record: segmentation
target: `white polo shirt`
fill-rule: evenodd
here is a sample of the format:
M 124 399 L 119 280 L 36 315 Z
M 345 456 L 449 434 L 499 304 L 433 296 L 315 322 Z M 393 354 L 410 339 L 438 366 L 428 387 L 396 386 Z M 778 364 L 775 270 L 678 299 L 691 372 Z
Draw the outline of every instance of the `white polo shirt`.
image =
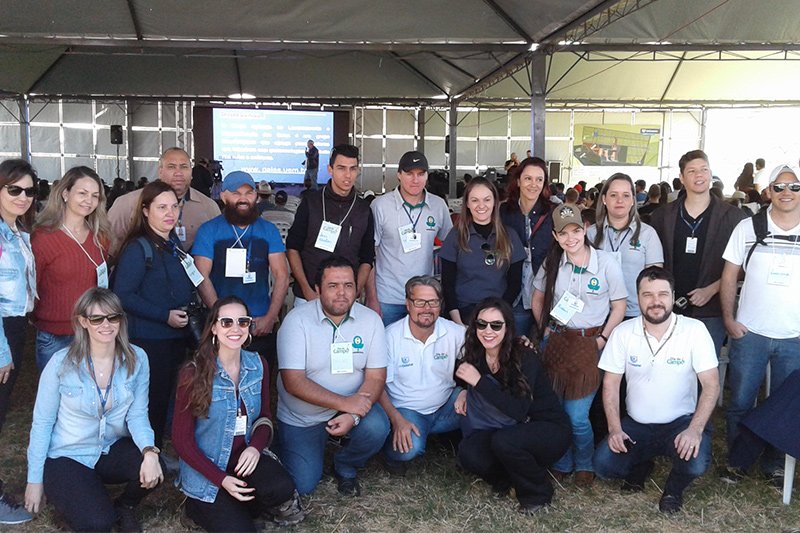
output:
M 382 322 L 377 313 L 355 302 L 348 315 L 336 329 L 324 313 L 319 298 L 295 307 L 286 317 L 278 332 L 277 347 L 279 369 L 304 370 L 308 379 L 339 395 L 351 396 L 363 385 L 365 368 L 385 368 L 387 363 L 385 335 Z M 277 416 L 280 421 L 297 427 L 308 427 L 328 420 L 336 414 L 336 410 L 311 404 L 287 392 L 279 375 L 277 383 L 278 391 L 278 403 Z M 334 374 L 331 359 L 331 346 L 334 341 L 338 343 L 346 342 L 351 345 L 353 357 L 353 371 L 349 373 Z
M 628 414 L 636 421 L 643 424 L 664 424 L 696 411 L 697 399 L 697 374 L 717 367 L 718 363 L 713 341 L 704 324 L 698 320 L 673 313 L 667 330 L 660 342 L 654 337 L 645 333 L 642 316 L 625 321 L 614 329 L 602 353 L 598 368 L 616 374 L 624 374 L 627 382 L 627 392 L 626 403 Z
M 437 236 L 443 241 L 452 228 L 452 224 L 447 204 L 439 197 L 426 191 L 423 207 L 411 208 L 403 199 L 398 188 L 375 199 L 371 205 L 374 219 L 376 255 L 376 284 L 379 302 L 386 304 L 405 304 L 405 283 L 409 278 L 419 275 L 432 275 L 434 270 L 434 240 Z M 420 247 L 414 251 L 404 252 L 398 228 L 410 226 L 420 235 Z
M 386 387 L 390 399 L 395 408 L 405 408 L 424 414 L 431 414 L 445 404 L 455 387 L 454 374 L 455 363 L 465 338 L 465 327 L 443 318 L 437 319 L 433 333 L 424 343 L 413 336 L 409 326 L 409 316 L 386 327 L 386 339 L 388 347 L 388 359 Z
M 589 328 L 603 325 L 610 311 L 610 302 L 628 297 L 621 268 L 609 253 L 590 247 L 590 259 L 585 271 L 578 273 L 572 263 L 568 262 L 566 252 L 562 256 L 558 271 L 554 290 L 553 307 L 557 304 L 567 290 L 583 302 L 583 311 L 575 313 L 566 325 L 569 328 Z M 540 268 L 535 277 L 533 283 L 536 290 L 545 292 L 546 273 L 544 268 Z M 544 311 L 548 320 L 550 319 L 550 309 Z
M 800 291 L 800 244 L 774 238 L 767 236 L 765 240 L 767 246 L 757 245 L 747 266 L 743 285 L 740 296 L 736 319 L 751 331 L 763 336 L 774 339 L 800 338 L 800 306 L 796 298 Z M 733 264 L 743 266 L 747 256 L 756 239 L 752 219 L 748 218 L 739 222 L 733 231 L 723 254 L 723 259 Z M 786 232 L 772 222 L 770 207 L 767 216 L 770 235 L 800 235 L 800 224 Z M 788 276 L 775 275 L 788 272 Z

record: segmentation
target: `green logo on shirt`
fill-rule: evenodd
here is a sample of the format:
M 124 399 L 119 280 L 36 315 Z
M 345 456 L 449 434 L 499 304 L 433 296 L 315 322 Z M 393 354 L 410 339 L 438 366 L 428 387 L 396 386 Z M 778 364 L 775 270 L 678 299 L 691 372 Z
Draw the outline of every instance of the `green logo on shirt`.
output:
M 600 288 L 600 284 L 598 278 L 594 277 L 592 277 L 589 282 L 588 285 L 588 289 L 593 292 L 597 292 Z
M 363 349 L 364 345 L 363 340 L 361 336 L 356 335 L 353 340 L 352 344 L 353 348 L 358 349 Z
M 434 228 L 435 224 L 435 218 L 432 216 L 428 216 L 426 220 L 426 225 L 430 228 Z
M 433 358 L 435 359 L 433 360 L 445 360 L 448 358 L 448 354 L 446 353 L 436 353 Z
M 630 244 L 631 249 L 636 250 L 638 250 L 642 246 L 640 241 L 638 240 L 636 241 L 631 241 Z

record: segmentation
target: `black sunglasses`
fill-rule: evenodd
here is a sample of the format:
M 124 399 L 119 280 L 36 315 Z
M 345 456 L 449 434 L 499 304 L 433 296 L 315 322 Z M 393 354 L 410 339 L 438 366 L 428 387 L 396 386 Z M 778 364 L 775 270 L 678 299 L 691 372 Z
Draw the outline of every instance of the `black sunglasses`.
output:
M 505 321 L 494 321 L 488 322 L 482 319 L 476 319 L 475 325 L 478 330 L 484 330 L 488 326 L 490 326 L 492 330 L 496 331 L 500 331 L 505 325 Z
M 800 192 L 800 182 L 795 182 L 791 183 L 773 183 L 772 188 L 774 192 L 779 193 L 783 192 L 787 187 L 792 192 Z
M 481 250 L 486 254 L 484 262 L 488 266 L 493 266 L 496 262 L 496 255 L 488 243 L 483 243 L 481 246 Z
M 441 304 L 441 299 L 432 299 L 428 300 L 422 299 L 411 299 L 413 306 L 417 308 L 424 308 L 426 305 L 431 308 L 438 308 Z
M 16 197 L 23 193 L 29 198 L 33 198 L 36 194 L 36 188 L 37 187 L 33 186 L 26 188 L 14 185 L 6 185 L 5 187 L 11 197 Z
M 115 313 L 107 315 L 90 315 L 85 317 L 88 322 L 93 326 L 100 326 L 106 319 L 111 324 L 118 324 L 121 320 L 124 315 L 121 313 Z
M 249 328 L 252 322 L 252 317 L 246 316 L 241 316 L 237 318 L 227 317 L 219 317 L 217 320 L 220 324 L 221 327 L 226 329 L 232 327 L 235 320 L 241 329 Z

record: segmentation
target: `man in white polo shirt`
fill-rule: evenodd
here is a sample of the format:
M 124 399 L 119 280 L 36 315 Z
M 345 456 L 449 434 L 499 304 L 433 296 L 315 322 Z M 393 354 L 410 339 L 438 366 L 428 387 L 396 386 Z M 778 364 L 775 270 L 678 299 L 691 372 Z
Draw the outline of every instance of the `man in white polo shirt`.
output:
M 716 353 L 712 339 L 703 323 L 698 320 L 672 313 L 674 301 L 674 276 L 662 267 L 653 266 L 644 269 L 637 278 L 638 301 L 642 316 L 624 322 L 614 329 L 603 352 L 598 366 L 605 371 L 603 386 L 603 400 L 609 431 L 607 438 L 597 446 L 594 457 L 595 472 L 601 479 L 622 478 L 624 491 L 641 491 L 653 467 L 653 458 L 660 455 L 670 457 L 673 466 L 664 486 L 658 508 L 665 514 L 675 513 L 681 509 L 683 492 L 693 480 L 705 472 L 711 461 L 711 428 L 707 425 L 719 393 Z M 627 415 L 621 421 L 619 411 L 619 391 L 623 374 L 627 381 Z M 702 389 L 698 400 L 697 383 L 699 379 Z
M 778 389 L 793 370 L 800 369 L 800 305 L 796 302 L 800 289 L 800 198 L 800 182 L 796 171 L 787 165 L 779 165 L 770 174 L 767 193 L 771 201 L 770 207 L 739 223 L 731 235 L 723 256 L 725 263 L 722 274 L 720 291 L 723 317 L 730 341 L 730 402 L 727 413 L 727 435 L 729 450 L 739 432 L 739 422 L 753 406 L 765 377 L 767 364 L 771 365 L 771 392 Z M 782 485 L 784 456 L 771 448 L 762 460 L 761 470 L 776 483 Z M 737 286 L 742 270 L 746 271 L 737 309 L 734 315 Z M 762 243 L 758 242 L 756 229 L 760 224 Z
M 397 475 L 404 475 L 409 461 L 425 452 L 426 440 L 429 434 L 447 433 L 459 428 L 459 418 L 454 409 L 454 404 L 460 390 L 454 380 L 455 362 L 465 339 L 465 327 L 440 317 L 442 302 L 441 283 L 432 276 L 414 276 L 405 285 L 407 316 L 386 328 L 388 359 L 386 386 L 379 402 L 391 422 L 392 432 L 384 447 L 387 471 Z
M 340 494 L 354 496 L 361 495 L 356 473 L 385 443 L 390 426 L 382 409 L 373 407 L 383 393 L 387 364 L 384 328 L 377 314 L 356 302 L 356 280 L 354 266 L 345 258 L 333 255 L 321 261 L 315 283 L 318 298 L 295 307 L 286 317 L 278 333 L 278 358 L 280 373 L 278 381 L 277 438 L 279 455 L 301 495 L 314 490 L 322 475 L 325 446 L 329 436 L 348 437 L 344 446 L 334 457 L 334 470 Z
M 443 199 L 425 191 L 428 175 L 428 161 L 423 153 L 416 151 L 404 153 L 399 162 L 397 175 L 399 183 L 396 189 L 377 198 L 371 204 L 375 225 L 376 264 L 367 286 L 367 305 L 380 314 L 386 327 L 406 315 L 406 304 L 404 290 L 405 282 L 414 275 L 432 275 L 434 270 L 434 240 L 437 236 L 442 242 L 452 228 L 449 210 Z

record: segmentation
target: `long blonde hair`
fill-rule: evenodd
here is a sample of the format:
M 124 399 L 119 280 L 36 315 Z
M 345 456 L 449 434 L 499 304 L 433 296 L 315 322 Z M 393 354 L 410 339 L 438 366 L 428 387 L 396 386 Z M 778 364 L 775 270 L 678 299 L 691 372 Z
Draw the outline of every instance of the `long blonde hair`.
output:
M 75 335 L 63 364 L 73 366 L 78 370 L 90 355 L 90 340 L 88 332 L 80 323 L 79 318 L 82 317 L 86 318 L 89 311 L 94 305 L 100 308 L 107 314 L 122 314 L 118 332 L 115 341 L 115 358 L 118 365 L 127 369 L 129 377 L 134 372 L 137 362 L 137 356 L 130 343 L 128 337 L 127 320 L 120 299 L 114 293 L 107 289 L 95 287 L 88 290 L 80 296 L 74 307 L 72 315 L 72 323 Z
M 97 208 L 85 218 L 86 222 L 93 234 L 93 243 L 99 248 L 109 249 L 111 243 L 112 235 L 106 211 L 106 197 L 103 181 L 93 169 L 84 166 L 70 168 L 52 189 L 45 206 L 36 219 L 35 229 L 42 229 L 48 231 L 59 231 L 64 221 L 66 210 L 66 203 L 63 196 L 65 191 L 70 191 L 77 181 L 82 178 L 89 178 L 96 182 L 99 188 L 99 199 Z
M 471 192 L 476 186 L 482 185 L 489 189 L 493 196 L 494 202 L 491 219 L 496 236 L 495 253 L 497 257 L 496 268 L 500 268 L 507 263 L 510 263 L 511 253 L 511 242 L 500 217 L 499 193 L 493 183 L 484 177 L 479 176 L 472 179 L 464 189 L 461 213 L 456 224 L 456 228 L 458 232 L 458 241 L 460 249 L 467 253 L 471 252 L 469 245 L 470 226 L 474 220 L 468 206 L 468 199 Z

